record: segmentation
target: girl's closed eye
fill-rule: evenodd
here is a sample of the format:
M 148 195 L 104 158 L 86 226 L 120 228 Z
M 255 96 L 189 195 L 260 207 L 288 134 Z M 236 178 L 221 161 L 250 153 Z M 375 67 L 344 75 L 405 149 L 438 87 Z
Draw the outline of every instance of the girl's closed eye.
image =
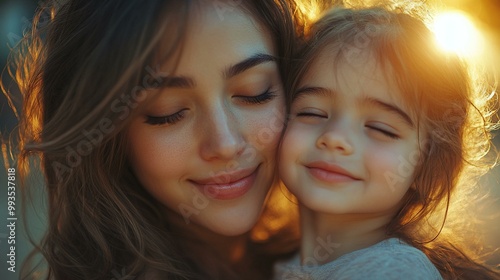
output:
M 292 114 L 295 118 L 299 118 L 304 121 L 308 121 L 323 119 L 328 119 L 328 115 L 325 111 L 315 108 L 302 108 L 304 109 L 296 110 L 294 113 L 292 110 Z
M 152 116 L 148 115 L 147 114 L 145 123 L 147 123 L 153 125 L 161 125 L 165 124 L 172 125 L 182 120 L 182 119 L 185 115 L 188 109 L 182 109 L 174 113 L 169 115 L 161 116 Z
M 236 95 L 238 96 L 234 96 L 243 102 L 243 103 L 252 105 L 253 104 L 263 104 L 273 99 L 277 96 L 275 91 L 271 90 L 271 87 L 268 87 L 264 92 L 258 95 L 254 96 Z
M 364 126 L 378 135 L 380 135 L 384 137 L 387 137 L 391 139 L 400 139 L 401 137 L 391 129 L 384 125 L 380 124 L 367 124 Z
M 329 118 L 328 111 L 324 111 L 332 109 L 321 105 L 324 104 L 323 100 L 312 98 L 305 97 L 300 99 L 296 100 L 292 103 L 291 111 L 291 115 L 295 117 L 304 118 Z
M 295 115 L 298 117 L 304 117 L 321 118 L 328 118 L 328 117 L 325 113 L 317 112 L 303 111 L 305 112 L 300 112 Z

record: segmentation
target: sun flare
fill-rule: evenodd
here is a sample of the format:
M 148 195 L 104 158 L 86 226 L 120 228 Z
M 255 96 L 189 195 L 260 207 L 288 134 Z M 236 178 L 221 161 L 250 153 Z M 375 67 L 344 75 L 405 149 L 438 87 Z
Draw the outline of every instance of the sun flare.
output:
M 306 2 L 308 1 L 298 1 L 297 3 L 297 7 L 305 17 L 305 18 L 308 22 L 305 24 L 309 24 L 313 22 L 318 19 L 318 18 L 321 13 L 319 5 L 314 1 Z
M 454 52 L 463 56 L 474 56 L 480 51 L 481 45 L 481 35 L 472 22 L 467 16 L 459 12 L 452 11 L 439 14 L 435 19 L 433 23 L 433 29 L 438 43 L 440 47 L 447 51 Z

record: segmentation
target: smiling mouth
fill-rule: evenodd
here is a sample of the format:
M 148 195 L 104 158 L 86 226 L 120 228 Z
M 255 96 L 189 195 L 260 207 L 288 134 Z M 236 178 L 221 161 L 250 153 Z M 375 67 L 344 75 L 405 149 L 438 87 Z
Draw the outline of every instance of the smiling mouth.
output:
M 220 176 L 216 176 L 205 179 L 195 180 L 189 180 L 195 187 L 199 188 L 202 193 L 211 198 L 221 200 L 226 200 L 238 198 L 244 195 L 252 188 L 258 173 L 260 165 L 254 168 L 237 171 L 229 174 L 225 174 Z
M 356 181 L 360 181 L 361 179 L 352 174 L 345 169 L 337 165 L 324 162 L 314 162 L 305 166 L 310 174 L 316 179 L 330 184 L 335 183 L 351 182 Z

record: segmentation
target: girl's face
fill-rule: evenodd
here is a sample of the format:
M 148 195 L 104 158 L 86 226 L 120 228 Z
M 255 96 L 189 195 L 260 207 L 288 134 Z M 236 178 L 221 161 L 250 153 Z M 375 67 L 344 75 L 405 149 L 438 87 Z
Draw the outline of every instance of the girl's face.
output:
M 403 104 L 402 94 L 391 80 L 387 80 L 384 72 L 371 56 L 355 61 L 346 60 L 335 65 L 333 52 L 324 49 L 315 60 L 299 85 L 291 110 L 291 117 L 283 140 L 279 165 L 281 177 L 285 184 L 297 197 L 302 204 L 315 211 L 333 214 L 387 214 L 396 209 L 400 200 L 410 187 L 414 170 L 420 155 L 416 123 L 409 111 Z
M 163 75 L 161 89 L 157 90 L 158 97 L 144 108 L 129 128 L 130 160 L 136 175 L 146 190 L 167 207 L 181 215 L 187 223 L 194 222 L 220 234 L 235 235 L 248 231 L 257 221 L 269 189 L 275 178 L 276 150 L 284 120 L 284 97 L 272 40 L 267 32 L 248 15 L 236 9 L 222 13 L 216 5 L 205 5 L 201 11 L 194 10 L 178 62 L 172 61 L 160 67 Z M 165 33 L 165 40 L 172 39 Z

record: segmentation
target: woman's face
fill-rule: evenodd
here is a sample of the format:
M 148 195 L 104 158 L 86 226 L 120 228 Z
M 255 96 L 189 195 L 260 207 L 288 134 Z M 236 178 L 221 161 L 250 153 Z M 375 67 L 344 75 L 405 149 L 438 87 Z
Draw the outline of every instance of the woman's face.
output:
M 247 14 L 236 9 L 222 13 L 215 5 L 207 5 L 194 10 L 178 62 L 173 60 L 160 67 L 163 75 L 161 88 L 151 93 L 159 95 L 153 101 L 145 106 L 131 124 L 128 133 L 130 145 L 130 162 L 137 177 L 146 190 L 167 207 L 181 215 L 187 223 L 194 222 L 220 234 L 235 235 L 248 231 L 257 221 L 269 189 L 275 178 L 275 154 L 284 120 L 284 97 L 272 40 L 267 32 Z M 165 40 L 172 39 L 166 33 Z

